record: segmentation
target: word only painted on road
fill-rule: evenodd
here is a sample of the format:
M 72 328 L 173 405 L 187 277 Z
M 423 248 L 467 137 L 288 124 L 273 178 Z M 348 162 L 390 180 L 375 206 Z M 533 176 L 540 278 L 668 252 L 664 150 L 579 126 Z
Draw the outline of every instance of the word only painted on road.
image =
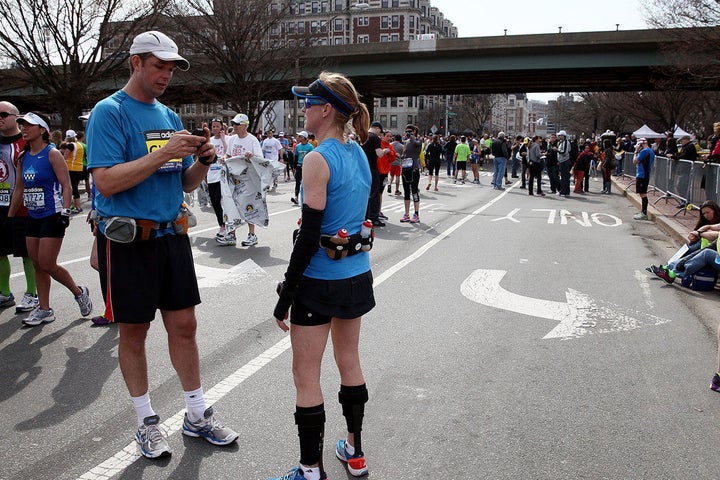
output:
M 570 211 L 562 209 L 531 209 L 532 212 L 545 213 L 547 216 L 547 224 L 554 224 L 559 223 L 560 225 L 577 224 L 583 227 L 591 227 L 593 224 L 605 227 L 616 227 L 622 225 L 622 220 L 618 217 L 614 215 L 600 212 L 593 213 L 583 212 L 574 213 Z M 515 216 L 523 209 L 515 208 L 505 216 L 491 220 L 492 222 L 506 220 L 515 223 L 520 223 L 520 219 Z

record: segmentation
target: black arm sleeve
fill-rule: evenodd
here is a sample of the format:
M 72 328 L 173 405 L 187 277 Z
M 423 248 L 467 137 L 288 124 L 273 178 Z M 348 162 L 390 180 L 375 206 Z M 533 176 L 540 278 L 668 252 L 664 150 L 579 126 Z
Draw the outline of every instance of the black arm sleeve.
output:
M 320 247 L 321 227 L 322 221 L 324 214 L 324 210 L 315 210 L 303 203 L 302 212 L 302 218 L 299 233 L 295 242 L 287 270 L 285 274 L 285 286 L 293 290 L 298 284 L 312 257 Z

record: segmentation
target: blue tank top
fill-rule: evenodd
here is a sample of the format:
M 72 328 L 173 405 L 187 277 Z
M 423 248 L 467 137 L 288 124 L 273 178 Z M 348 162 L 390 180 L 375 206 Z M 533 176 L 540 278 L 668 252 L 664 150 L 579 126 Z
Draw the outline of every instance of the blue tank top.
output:
M 22 161 L 23 166 L 22 173 L 25 186 L 23 198 L 30 217 L 38 219 L 46 217 L 61 211 L 63 207 L 62 202 L 62 188 L 55 174 L 49 159 L 49 153 L 52 148 L 50 144 L 34 156 L 28 150 L 24 155 Z
M 321 154 L 328 164 L 330 176 L 327 188 L 327 200 L 321 228 L 322 235 L 335 235 L 339 229 L 344 228 L 351 234 L 358 233 L 365 218 L 371 183 L 371 174 L 367 157 L 360 146 L 355 142 L 342 143 L 335 139 L 329 139 L 322 142 L 315 150 Z M 334 280 L 350 278 L 366 272 L 370 270 L 369 252 L 363 251 L 340 260 L 334 260 L 328 257 L 324 249 L 320 248 L 313 257 L 304 275 L 311 278 L 327 280 Z

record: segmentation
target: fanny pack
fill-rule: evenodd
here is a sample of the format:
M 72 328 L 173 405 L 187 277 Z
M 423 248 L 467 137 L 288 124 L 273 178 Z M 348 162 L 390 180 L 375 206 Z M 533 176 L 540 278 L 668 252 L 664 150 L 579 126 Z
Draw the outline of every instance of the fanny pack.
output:
M 131 243 L 137 241 L 147 241 L 155 238 L 158 230 L 173 228 L 176 235 L 186 235 L 189 228 L 194 227 L 197 223 L 197 217 L 183 204 L 177 217 L 174 221 L 166 222 L 156 222 L 151 220 L 137 219 L 129 217 L 115 216 L 104 219 L 105 227 L 105 235 L 109 240 L 120 243 Z
M 338 243 L 333 236 L 326 235 L 322 235 L 320 239 L 320 245 L 325 248 L 326 253 L 332 260 L 341 260 L 347 256 L 351 256 L 358 253 L 362 250 L 369 250 L 372 248 L 373 238 L 373 234 L 366 238 L 363 238 L 359 232 L 348 236 L 345 240 L 348 242 L 344 243 Z M 362 247 L 366 245 L 366 249 Z

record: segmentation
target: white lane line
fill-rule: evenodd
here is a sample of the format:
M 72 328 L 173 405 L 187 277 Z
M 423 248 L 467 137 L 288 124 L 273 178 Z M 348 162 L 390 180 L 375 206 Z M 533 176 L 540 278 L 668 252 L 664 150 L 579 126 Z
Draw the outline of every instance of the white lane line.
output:
M 648 278 L 646 274 L 638 270 L 635 269 L 634 276 L 638 282 L 647 306 L 652 310 L 655 306 L 651 289 L 649 283 L 647 279 Z
M 290 348 L 290 340 L 288 335 L 210 389 L 205 395 L 208 407 L 218 401 L 266 365 Z M 119 452 L 77 478 L 83 480 L 106 480 L 121 472 L 141 457 L 134 440 Z M 503 198 L 512 188 L 512 186 L 492 200 L 456 223 L 405 259 L 401 261 L 374 279 L 374 287 L 378 286 L 425 253 L 433 246 L 476 216 Z M 183 409 L 165 421 L 161 425 L 170 436 L 181 429 L 185 410 Z

